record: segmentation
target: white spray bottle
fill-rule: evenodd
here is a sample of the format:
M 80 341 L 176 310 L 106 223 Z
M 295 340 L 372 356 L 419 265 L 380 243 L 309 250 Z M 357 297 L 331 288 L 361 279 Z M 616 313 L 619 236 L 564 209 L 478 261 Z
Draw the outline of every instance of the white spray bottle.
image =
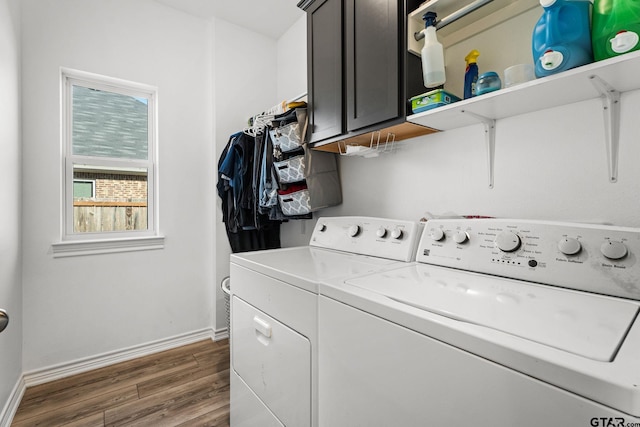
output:
M 425 23 L 425 29 L 421 31 L 424 33 L 424 46 L 421 51 L 424 86 L 428 88 L 433 88 L 444 84 L 446 80 L 444 64 L 444 53 L 442 44 L 437 40 L 436 31 L 436 12 L 428 12 L 423 15 Z

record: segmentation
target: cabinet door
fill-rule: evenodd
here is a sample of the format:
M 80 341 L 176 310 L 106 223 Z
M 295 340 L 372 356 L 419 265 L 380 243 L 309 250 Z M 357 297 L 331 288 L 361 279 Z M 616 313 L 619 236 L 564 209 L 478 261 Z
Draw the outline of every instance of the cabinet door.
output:
M 400 85 L 399 60 L 399 0 L 346 0 L 345 18 L 347 111 L 347 130 L 351 131 L 399 117 L 399 89 Z
M 308 44 L 308 92 L 309 102 L 311 106 L 309 118 L 309 123 L 311 136 L 310 141 L 314 142 L 340 135 L 344 133 L 343 106 L 343 62 L 342 58 L 343 42 L 342 32 L 343 0 L 325 0 L 316 2 L 307 10 Z

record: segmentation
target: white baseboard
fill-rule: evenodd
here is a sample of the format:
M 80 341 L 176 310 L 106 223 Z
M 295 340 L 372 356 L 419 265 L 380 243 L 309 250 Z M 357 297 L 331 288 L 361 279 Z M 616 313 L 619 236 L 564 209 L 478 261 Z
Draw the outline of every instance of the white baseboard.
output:
M 220 336 L 218 336 L 218 332 L 210 328 L 205 329 L 164 339 L 149 343 L 135 346 L 121 350 L 110 352 L 57 365 L 25 373 L 22 378 L 27 387 L 45 383 L 88 371 L 126 361 L 160 352 L 206 339 L 211 339 L 215 341 L 223 338 L 223 332 L 226 333 L 226 328 L 221 331 Z
M 24 380 L 24 376 L 21 376 L 16 383 L 11 393 L 7 402 L 4 407 L 0 413 L 0 427 L 9 427 L 16 413 L 22 398 L 26 389 L 26 385 Z
M 212 340 L 217 341 L 230 338 L 227 328 L 222 328 L 214 331 L 214 336 Z

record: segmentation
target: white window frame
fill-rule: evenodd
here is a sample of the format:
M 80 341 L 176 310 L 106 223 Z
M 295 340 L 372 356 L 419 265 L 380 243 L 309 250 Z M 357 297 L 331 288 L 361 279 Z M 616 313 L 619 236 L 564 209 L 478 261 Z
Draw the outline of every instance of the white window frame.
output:
M 157 179 L 158 169 L 157 154 L 158 150 L 157 113 L 157 87 L 66 68 L 61 68 L 61 182 L 61 230 L 60 241 L 52 245 L 54 257 L 59 257 L 140 250 L 159 249 L 164 248 L 164 237 L 159 234 L 158 207 L 158 190 Z M 118 159 L 105 157 L 74 155 L 72 149 L 72 86 L 81 86 L 136 97 L 148 99 L 148 159 Z M 145 168 L 147 172 L 147 230 L 114 231 L 94 233 L 86 232 L 80 233 L 74 232 L 73 215 L 73 175 L 74 165 L 88 165 L 113 169 L 132 169 Z

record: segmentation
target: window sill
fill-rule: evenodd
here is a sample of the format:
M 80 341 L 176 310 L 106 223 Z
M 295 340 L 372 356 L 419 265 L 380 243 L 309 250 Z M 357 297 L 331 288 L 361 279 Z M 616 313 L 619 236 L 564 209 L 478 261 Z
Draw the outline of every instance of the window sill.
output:
M 52 243 L 52 253 L 54 258 L 70 257 L 101 254 L 164 249 L 165 236 L 123 238 L 104 240 L 70 241 Z

